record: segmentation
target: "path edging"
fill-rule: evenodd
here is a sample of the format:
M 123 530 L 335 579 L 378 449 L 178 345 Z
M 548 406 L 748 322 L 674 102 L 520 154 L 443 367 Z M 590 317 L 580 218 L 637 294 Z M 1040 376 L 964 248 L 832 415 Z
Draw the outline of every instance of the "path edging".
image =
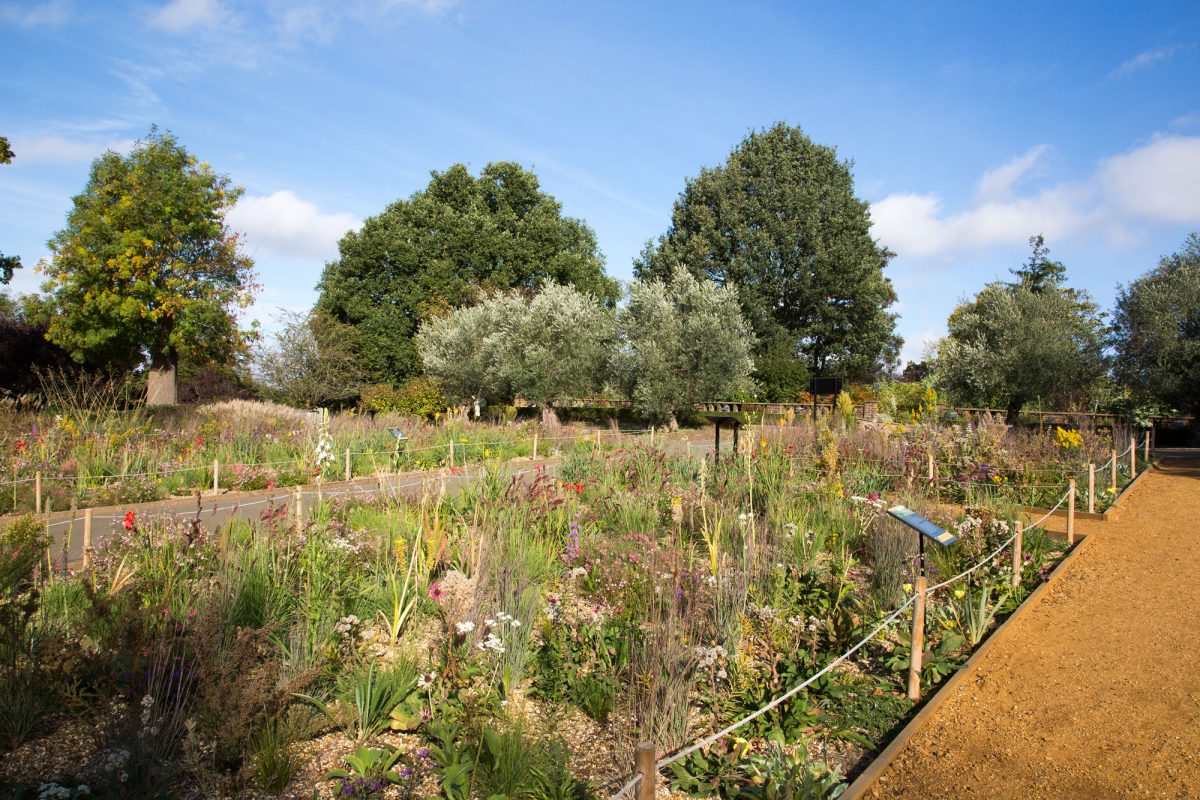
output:
M 1108 521 L 1110 515 L 1117 511 L 1128 493 L 1134 488 L 1144 475 L 1155 468 L 1157 461 L 1152 461 L 1143 469 L 1128 483 L 1122 488 L 1110 507 L 1101 513 L 1076 511 L 1075 516 L 1076 520 Z M 1033 506 L 1022 506 L 1023 511 L 1032 515 L 1044 515 L 1048 514 L 1055 517 L 1066 517 L 1066 509 L 1051 509 Z
M 1045 598 L 1052 588 L 1061 583 L 1077 556 L 1087 548 L 1095 537 L 1087 536 L 1069 552 L 1044 582 L 1037 587 L 1005 621 L 995 628 L 955 674 L 928 696 L 920 710 L 859 775 L 838 800 L 860 800 L 870 790 L 899 754 L 928 723 L 935 713 L 949 698 L 960 684 L 973 674 L 978 664 L 998 640 L 1002 639 L 1011 625 L 1028 616 Z M 1122 499 L 1144 474 L 1152 470 L 1152 466 L 1144 470 L 1128 485 L 1109 510 L 1115 510 Z

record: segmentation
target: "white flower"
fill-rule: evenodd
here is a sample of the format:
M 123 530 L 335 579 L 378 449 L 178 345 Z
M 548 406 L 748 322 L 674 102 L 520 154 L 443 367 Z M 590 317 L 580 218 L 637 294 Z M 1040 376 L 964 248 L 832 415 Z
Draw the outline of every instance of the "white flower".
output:
M 485 619 L 485 626 L 489 628 L 494 627 L 496 623 L 494 619 Z
M 416 684 L 418 689 L 424 690 L 432 686 L 436 678 L 435 672 L 429 672 L 427 673 L 423 673 L 419 676 Z
M 475 625 L 473 621 L 468 620 L 456 623 L 456 631 L 461 635 L 465 635 L 471 632 L 475 629 Z
M 482 650 L 491 650 L 499 655 L 506 651 L 502 641 L 493 633 L 489 633 L 485 639 L 477 645 Z
M 512 618 L 514 619 L 510 619 L 510 625 L 513 627 L 520 627 L 522 623 L 518 619 Z

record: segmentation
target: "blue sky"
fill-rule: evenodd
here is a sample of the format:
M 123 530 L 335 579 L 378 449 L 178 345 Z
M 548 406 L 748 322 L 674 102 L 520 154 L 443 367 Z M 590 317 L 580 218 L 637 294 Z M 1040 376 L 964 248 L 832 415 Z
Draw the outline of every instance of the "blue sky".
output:
M 1073 284 L 1110 306 L 1117 284 L 1133 281 L 1200 224 L 1200 3 L 790 3 L 504 2 L 500 0 L 345 0 L 341 2 L 198 0 L 0 2 L 0 133 L 9 138 L 17 159 L 0 170 L 0 251 L 24 259 L 13 288 L 30 291 L 41 282 L 33 268 L 85 182 L 90 160 L 107 148 L 125 150 L 155 122 L 247 191 L 230 222 L 245 235 L 265 288 L 251 313 L 269 327 L 276 308 L 307 309 L 324 262 L 336 255 L 336 239 L 363 219 L 426 186 L 429 171 L 464 161 L 476 171 L 492 160 L 515 160 L 537 171 L 544 188 L 595 230 L 610 274 L 626 280 L 643 242 L 665 231 L 674 197 L 701 167 L 719 165 L 749 130 L 786 120 L 853 161 L 857 192 L 871 202 L 875 236 L 898 254 L 887 270 L 897 289 L 905 358 L 917 358 L 924 342 L 940 335 L 954 305 L 1024 260 L 1030 235 L 1042 233 Z

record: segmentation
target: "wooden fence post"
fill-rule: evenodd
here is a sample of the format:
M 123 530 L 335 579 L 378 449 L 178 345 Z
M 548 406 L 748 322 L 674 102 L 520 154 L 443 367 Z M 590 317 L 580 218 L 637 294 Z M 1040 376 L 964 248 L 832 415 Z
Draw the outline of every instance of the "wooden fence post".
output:
M 1074 544 L 1074 527 L 1075 511 L 1076 489 L 1076 478 L 1070 478 L 1068 486 L 1067 509 L 1067 522 L 1066 526 L 1067 542 L 1069 547 Z
M 1131 475 L 1130 480 L 1132 481 L 1136 474 L 1136 442 L 1135 437 L 1131 436 L 1130 439 L 1130 471 Z
M 214 494 L 219 491 L 219 460 L 214 458 L 213 465 L 213 481 L 212 485 Z
M 87 508 L 84 512 L 83 547 L 82 564 L 85 569 L 90 565 L 91 551 L 92 519 L 93 512 L 91 508 Z
M 924 575 L 916 577 L 915 598 L 913 615 L 910 660 L 907 688 L 907 695 L 910 700 L 916 701 L 920 699 L 920 672 L 922 667 L 923 651 L 923 641 L 926 593 L 926 579 Z
M 1111 451 L 1110 469 L 1111 479 L 1111 488 L 1114 492 L 1117 488 L 1117 467 L 1118 461 L 1116 448 Z
M 449 466 L 452 471 L 455 465 L 454 450 L 454 441 L 452 437 L 449 441 L 448 456 Z
M 635 748 L 635 772 L 642 777 L 636 788 L 636 800 L 654 800 L 656 789 L 655 750 L 653 743 L 643 741 L 638 743 Z
M 935 475 L 935 467 L 934 456 L 932 452 L 927 453 L 928 482 L 933 482 Z
M 42 479 L 40 471 L 35 471 L 35 513 L 40 514 L 42 510 Z
M 352 473 L 351 450 L 348 446 L 345 451 L 345 464 L 344 469 L 345 481 L 348 482 L 352 480 Z
M 538 456 L 538 429 L 535 427 L 533 434 L 532 459 L 536 460 Z
M 649 433 L 650 447 L 653 448 L 655 443 L 655 426 L 651 426 Z
M 302 532 L 303 526 L 303 494 L 302 487 L 297 486 L 294 493 L 295 529 L 297 533 Z
M 1013 588 L 1020 587 L 1023 570 L 1023 521 L 1017 520 L 1015 524 L 1016 528 L 1013 544 L 1012 561 L 1013 572 L 1012 581 Z
M 1150 460 L 1150 431 L 1147 431 L 1144 438 L 1143 459 L 1144 463 L 1148 464 Z
M 595 433 L 595 447 L 598 448 L 601 446 L 601 432 L 598 428 Z
M 1095 513 L 1095 501 L 1096 469 L 1095 464 L 1089 464 L 1088 481 L 1088 513 Z

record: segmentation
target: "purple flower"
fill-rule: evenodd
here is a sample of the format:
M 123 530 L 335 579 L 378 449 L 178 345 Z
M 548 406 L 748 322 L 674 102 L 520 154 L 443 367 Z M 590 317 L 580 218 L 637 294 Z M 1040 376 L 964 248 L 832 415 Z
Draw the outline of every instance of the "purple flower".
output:
M 417 758 L 422 760 L 426 760 L 430 758 L 431 752 L 429 748 L 423 747 L 418 750 L 416 754 Z

